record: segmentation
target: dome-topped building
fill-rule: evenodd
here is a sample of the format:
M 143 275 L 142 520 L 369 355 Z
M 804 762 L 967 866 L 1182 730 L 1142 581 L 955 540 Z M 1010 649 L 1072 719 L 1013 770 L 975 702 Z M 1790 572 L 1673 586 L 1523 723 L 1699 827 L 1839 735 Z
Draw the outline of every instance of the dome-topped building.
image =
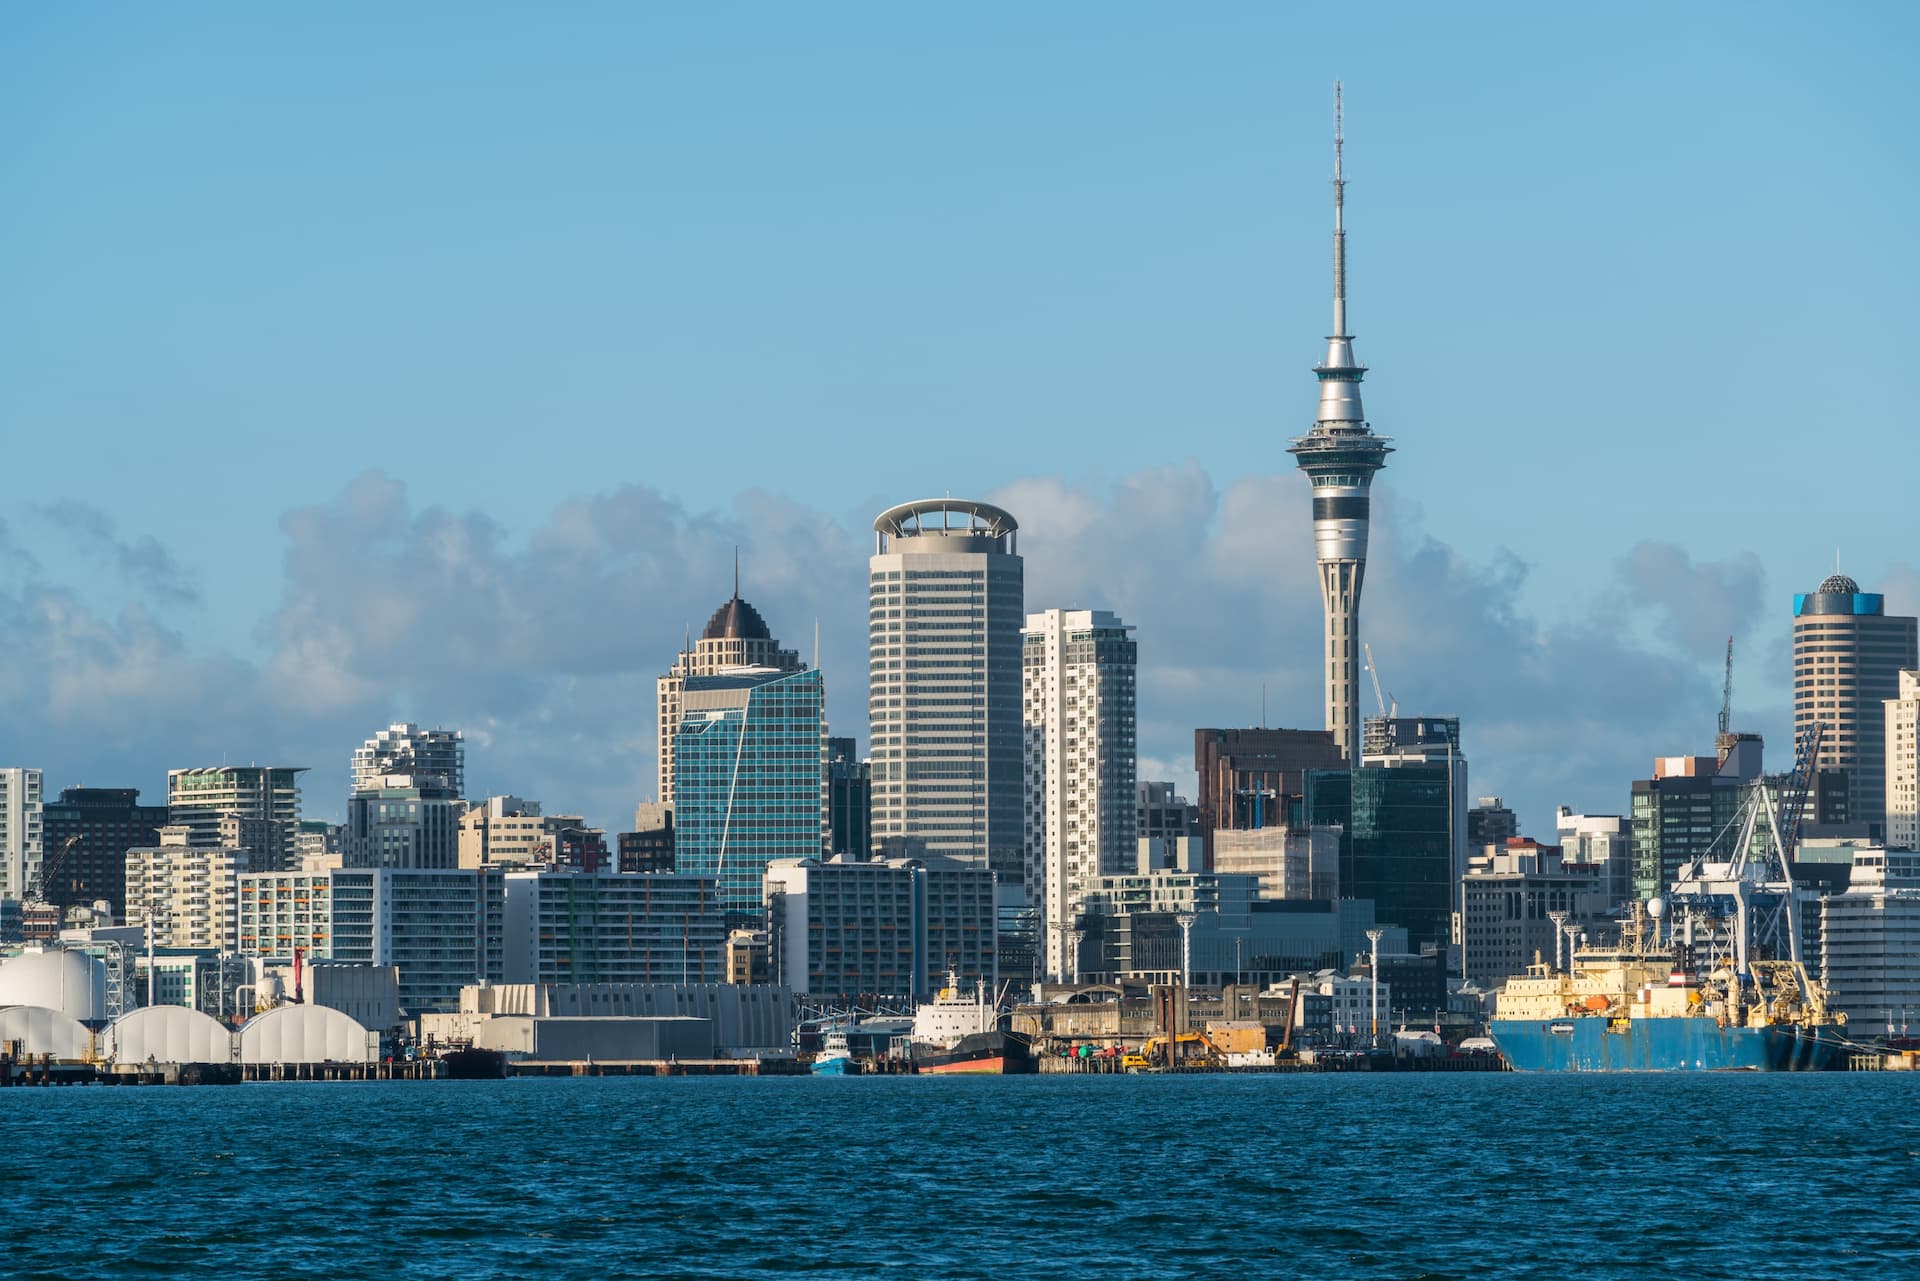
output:
M 673 744 L 680 725 L 685 682 L 689 677 L 715 675 L 728 668 L 759 667 L 792 673 L 806 669 L 795 650 L 783 649 L 759 611 L 740 596 L 737 555 L 733 595 L 715 610 L 696 642 L 679 654 L 669 671 L 658 679 L 658 782 L 660 802 L 668 806 L 673 805 Z
M 1920 666 L 1920 639 L 1915 618 L 1886 615 L 1882 594 L 1863 592 L 1852 577 L 1838 571 L 1822 580 L 1814 592 L 1794 596 L 1794 723 L 1797 738 L 1817 722 L 1823 727 L 1816 765 L 1820 772 L 1839 771 L 1844 774 L 1845 813 L 1821 801 L 1823 818 L 1866 825 L 1876 837 L 1885 834 L 1887 780 L 1886 701 L 1898 698 L 1899 671 Z

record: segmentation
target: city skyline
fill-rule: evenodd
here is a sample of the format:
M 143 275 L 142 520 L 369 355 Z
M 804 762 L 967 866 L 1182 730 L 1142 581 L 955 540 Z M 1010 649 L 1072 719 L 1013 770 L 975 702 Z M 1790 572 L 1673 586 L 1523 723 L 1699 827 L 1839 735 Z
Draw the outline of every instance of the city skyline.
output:
M 1188 33 L 1158 62 L 1125 20 L 1096 35 L 1116 65 L 1073 69 L 1096 115 L 1050 106 L 1031 60 L 1002 66 L 1038 140 L 978 146 L 950 127 L 909 163 L 984 180 L 1067 134 L 1097 145 L 982 239 L 943 219 L 951 257 L 993 289 L 1034 277 L 1027 255 L 1044 247 L 1061 272 L 1035 303 L 1055 365 L 1012 362 L 979 290 L 944 279 L 913 305 L 874 286 L 912 243 L 881 242 L 847 286 L 895 331 L 924 329 L 927 350 L 874 349 L 937 395 L 841 403 L 800 371 L 745 309 L 726 336 L 702 310 L 675 340 L 704 339 L 806 393 L 771 438 L 752 402 L 653 401 L 605 375 L 622 364 L 672 390 L 658 329 L 590 307 L 607 332 L 584 356 L 558 353 L 531 321 L 496 319 L 519 379 L 581 374 L 599 399 L 577 416 L 510 396 L 480 415 L 471 395 L 501 388 L 451 351 L 468 322 L 427 308 L 444 278 L 396 271 L 383 288 L 403 356 L 368 385 L 400 393 L 391 412 L 343 394 L 374 367 L 334 295 L 318 330 L 234 325 L 257 240 L 181 235 L 197 205 L 168 183 L 225 171 L 244 132 L 148 139 L 179 177 L 138 166 L 130 107 L 177 76 L 145 56 L 172 38 L 134 22 L 113 51 L 125 88 L 76 102 L 74 32 L 59 21 L 11 20 L 32 63 L 0 93 L 53 123 L 48 139 L 7 135 L 24 195 L 0 214 L 0 259 L 21 285 L 1 314 L 18 466 L 46 481 L 0 508 L 0 634 L 14 676 L 0 690 L 0 760 L 46 768 L 48 785 L 139 785 L 151 800 L 169 767 L 291 760 L 314 767 L 304 797 L 322 817 L 345 807 L 333 762 L 378 726 L 405 719 L 468 730 L 476 793 L 529 793 L 616 830 L 649 781 L 652 680 L 723 597 L 732 545 L 743 545 L 747 594 L 790 641 L 818 620 L 833 732 L 865 738 L 858 609 L 865 522 L 887 505 L 951 489 L 1003 505 L 1022 521 L 1030 608 L 1111 608 L 1139 627 L 1142 777 L 1186 778 L 1195 725 L 1320 725 L 1316 590 L 1302 545 L 1311 517 L 1279 447 L 1306 428 L 1307 367 L 1325 324 L 1326 90 L 1346 78 L 1362 343 L 1381 370 L 1372 412 L 1410 446 L 1376 484 L 1364 633 L 1402 710 L 1460 715 L 1477 778 L 1545 834 L 1553 805 L 1616 813 L 1651 756 L 1710 745 L 1724 637 L 1736 635 L 1735 727 L 1763 731 L 1777 767 L 1788 744 L 1790 599 L 1841 566 L 1897 614 L 1920 611 L 1920 569 L 1898 523 L 1897 465 L 1875 471 L 1814 545 L 1764 461 L 1823 404 L 1829 318 L 1845 314 L 1858 375 L 1850 432 L 1898 464 L 1911 325 L 1896 309 L 1915 265 L 1892 220 L 1909 178 L 1871 160 L 1911 114 L 1913 90 L 1811 20 L 1764 18 L 1729 49 L 1712 21 L 1689 15 L 1664 52 L 1625 55 L 1642 75 L 1714 43 L 1708 73 L 1657 100 L 1606 80 L 1515 108 L 1552 70 L 1591 69 L 1628 38 L 1470 85 L 1510 47 L 1497 41 L 1442 83 L 1394 39 L 1342 66 L 1253 67 L 1219 32 Z M 484 172 L 462 125 L 401 112 L 414 140 L 447 160 L 318 242 L 317 263 L 375 262 Z M 271 92 L 233 68 L 262 30 L 238 24 L 208 44 L 205 84 L 166 110 L 193 114 L 263 93 L 273 121 L 330 96 L 304 63 Z M 1232 72 L 1129 154 L 1124 131 L 1143 122 L 1114 77 L 1150 65 L 1184 77 L 1202 47 Z M 934 75 L 900 100 L 908 120 L 939 111 L 978 48 L 934 55 L 924 27 L 903 20 L 871 34 Z M 698 151 L 765 158 L 750 130 L 697 113 L 666 168 L 706 199 Z M 318 164 L 339 166 L 393 86 L 380 62 L 367 108 L 301 115 Z M 343 373 L 310 406 L 259 397 L 315 339 Z M 574 154 L 547 167 L 556 215 L 591 213 L 608 177 Z M 306 180 L 275 169 L 220 217 L 255 226 Z M 771 272 L 752 288 L 771 316 L 821 295 L 811 279 Z M 116 269 L 128 303 L 76 339 L 72 311 Z M 718 244 L 794 247 L 778 223 L 742 207 Z M 1131 262 L 1122 342 L 1111 294 L 1083 289 L 1119 253 Z M 82 478 L 61 463 L 82 437 L 135 464 Z M 1788 193 L 1781 180 L 1809 158 L 1847 170 L 1846 184 Z M 937 452 L 875 435 L 881 422 L 933 439 L 969 428 L 974 449 Z M 504 241 L 495 269 L 521 288 L 550 256 Z M 859 306 L 831 310 L 843 351 L 880 338 Z M 1078 255 L 1058 236 L 1062 218 L 1107 230 L 1101 254 Z M 689 449 L 730 425 L 730 468 L 700 468 Z M 881 89 L 871 70 L 811 109 L 840 111 Z M 212 395 L 204 355 L 232 340 L 234 381 Z M 635 276 L 631 258 L 613 276 L 680 298 L 679 274 Z M 979 356 L 960 357 L 940 313 L 958 307 Z M 861 266 L 810 220 L 823 265 Z M 1490 406 L 1478 381 L 1491 354 L 1510 395 Z M 1651 404 L 1701 430 L 1677 433 L 1626 410 Z M 1196 294 L 1230 257 L 1245 289 Z M 131 222 L 115 198 L 159 194 L 151 219 Z M 136 344 L 139 333 L 193 335 L 201 349 Z M 848 146 L 865 157 L 893 135 L 855 127 Z M 1059 49 L 1066 22 L 1042 19 L 1034 49 Z M 1218 619 L 1242 621 L 1260 645 L 1223 642 Z M 176 258 L 206 269 L 191 291 L 167 274 Z M 575 28 L 539 46 L 587 58 Z M 1789 68 L 1808 75 L 1777 102 L 1762 100 Z M 729 190 L 768 179 L 751 164 L 726 173 Z M 289 302 L 317 296 L 292 262 Z M 499 66 L 498 30 L 470 33 Z M 613 420 L 643 427 L 611 453 Z M 252 424 L 258 448 L 219 447 Z M 1766 280 L 1742 273 L 1763 243 Z M 76 361 L 118 373 L 75 381 Z M 468 236 L 499 230 L 483 206 Z

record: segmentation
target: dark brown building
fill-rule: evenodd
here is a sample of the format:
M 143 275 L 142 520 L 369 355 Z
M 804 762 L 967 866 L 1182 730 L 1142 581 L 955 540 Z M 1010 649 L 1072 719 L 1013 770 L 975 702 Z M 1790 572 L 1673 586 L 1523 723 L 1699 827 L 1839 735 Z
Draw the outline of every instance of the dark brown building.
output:
M 1347 765 L 1331 730 L 1265 729 L 1199 729 L 1194 732 L 1200 833 L 1204 839 L 1207 867 L 1213 866 L 1213 832 L 1218 829 L 1245 830 L 1286 824 L 1304 794 L 1304 771 L 1311 769 L 1343 769 Z
M 138 804 L 139 789 L 70 787 L 63 790 L 58 800 L 45 803 L 43 814 L 43 846 L 47 867 L 45 894 L 48 901 L 61 908 L 104 900 L 110 903 L 116 919 L 124 919 L 125 857 L 129 848 L 157 846 L 159 828 L 168 825 L 167 806 Z

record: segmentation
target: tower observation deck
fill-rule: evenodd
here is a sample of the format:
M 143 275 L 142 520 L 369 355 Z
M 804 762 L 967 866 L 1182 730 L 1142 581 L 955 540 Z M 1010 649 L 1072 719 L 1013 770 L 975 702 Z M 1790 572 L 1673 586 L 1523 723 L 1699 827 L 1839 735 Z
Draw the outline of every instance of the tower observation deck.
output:
M 1371 480 L 1392 450 L 1389 438 L 1373 434 L 1363 412 L 1360 385 L 1367 370 L 1355 360 L 1346 321 L 1346 278 L 1342 112 L 1340 87 L 1336 85 L 1334 204 L 1334 321 L 1325 360 L 1314 369 L 1320 385 L 1319 411 L 1310 432 L 1293 440 L 1288 448 L 1312 486 L 1315 548 L 1325 612 L 1326 726 L 1353 766 L 1361 760 L 1357 700 L 1359 642 L 1358 609 L 1367 556 Z

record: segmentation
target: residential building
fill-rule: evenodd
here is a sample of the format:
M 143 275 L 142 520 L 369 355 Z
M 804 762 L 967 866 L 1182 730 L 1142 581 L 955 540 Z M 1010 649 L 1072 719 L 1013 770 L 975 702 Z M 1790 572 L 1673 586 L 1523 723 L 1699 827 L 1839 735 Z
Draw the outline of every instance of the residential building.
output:
M 636 830 L 617 834 L 616 868 L 622 873 L 671 872 L 677 869 L 676 851 L 671 808 L 659 803 L 642 803 L 636 807 L 634 822 Z
M 457 1008 L 460 987 L 499 975 L 497 969 L 489 973 L 487 882 L 499 883 L 497 873 L 450 868 L 365 867 L 331 871 L 332 961 L 399 968 L 399 1004 L 409 1013 Z
M 412 785 L 407 775 L 390 775 L 384 781 L 392 785 L 356 792 L 348 798 L 343 865 L 351 869 L 385 868 L 419 870 L 445 870 L 459 867 L 459 821 L 467 806 L 449 789 L 434 784 Z
M 1136 864 L 1138 831 L 1136 692 L 1137 644 L 1127 635 L 1131 629 L 1111 612 L 1050 610 L 1028 616 L 1023 634 L 1023 723 L 1025 735 L 1026 899 L 1038 903 L 1046 968 L 1055 977 L 1065 973 L 1075 904 L 1099 877 L 1122 874 Z
M 1314 368 L 1321 392 L 1314 427 L 1288 447 L 1312 487 L 1315 552 L 1325 613 L 1326 723 L 1348 767 L 1357 766 L 1362 752 L 1358 708 L 1359 604 L 1367 557 L 1370 482 L 1392 451 L 1389 438 L 1373 434 L 1363 412 L 1360 385 L 1366 371 L 1356 360 L 1346 325 L 1344 186 L 1341 160 L 1342 144 L 1336 107 L 1335 157 L 1333 330 L 1323 362 Z
M 1821 967 L 1833 1008 L 1847 1013 L 1847 1037 L 1863 1041 L 1891 1035 L 1911 1035 L 1910 1029 L 1920 1022 L 1920 853 L 1879 849 L 1855 851 L 1848 890 L 1825 897 L 1821 907 Z
M 376 791 L 390 786 L 435 788 L 459 797 L 464 791 L 464 749 L 462 733 L 443 729 L 423 729 L 414 723 L 395 723 L 365 741 L 353 754 L 351 792 Z M 391 779 L 408 780 L 394 784 Z
M 154 940 L 158 946 L 231 952 L 238 948 L 238 876 L 250 870 L 248 851 L 239 848 L 191 845 L 192 831 L 184 826 L 161 828 L 158 845 L 129 849 L 125 861 L 126 925 L 145 926 L 151 921 Z
M 1898 696 L 1886 701 L 1884 708 L 1886 779 L 1884 802 L 1886 813 L 1886 846 L 1891 849 L 1920 850 L 1920 671 L 1904 670 L 1899 673 Z
M 522 866 L 553 863 L 552 830 L 538 803 L 510 795 L 492 796 L 468 809 L 458 820 L 458 866 L 472 869 L 498 864 Z
M 332 872 L 280 872 L 244 873 L 237 877 L 237 951 L 272 965 L 291 965 L 296 952 L 308 960 L 328 959 L 332 953 Z
M 1295 820 L 1304 794 L 1304 779 L 1307 769 L 1344 769 L 1346 762 L 1333 731 L 1258 728 L 1254 729 L 1195 729 L 1195 763 L 1198 780 L 1198 821 L 1209 861 L 1213 856 L 1215 832 L 1222 829 L 1244 831 L 1284 825 Z
M 716 878 L 730 928 L 760 923 L 764 869 L 773 860 L 818 857 L 825 848 L 827 830 L 826 741 L 823 680 L 818 670 L 788 672 L 773 668 L 735 668 L 717 675 L 687 677 L 682 693 L 682 717 L 675 745 L 674 840 L 678 871 Z
M 124 916 L 126 855 L 129 848 L 158 845 L 160 829 L 169 823 L 166 806 L 138 804 L 138 788 L 63 788 L 57 800 L 46 802 L 43 809 L 43 846 L 50 856 L 43 890 L 48 901 L 60 909 L 105 900 L 117 918 Z
M 1794 596 L 1794 722 L 1797 736 L 1817 721 L 1825 725 L 1817 761 L 1819 767 L 1845 769 L 1848 774 L 1848 820 L 1867 823 L 1871 835 L 1884 833 L 1886 786 L 1886 701 L 1899 698 L 1899 673 L 1904 669 L 1920 669 L 1920 619 L 1885 614 L 1882 594 L 1861 592 L 1857 583 L 1841 573 L 1826 578 L 1813 593 Z
M 1563 847 L 1542 845 L 1528 838 L 1513 837 L 1472 856 L 1463 884 L 1463 967 L 1469 981 L 1498 983 L 1525 972 L 1536 956 L 1551 961 L 1559 957 L 1553 913 L 1566 913 L 1565 922 L 1597 934 L 1613 926 L 1606 875 L 1597 867 L 1568 861 Z
M 20 767 L 0 767 L 0 899 L 24 900 L 40 867 L 43 851 L 43 775 L 40 769 Z
M 782 648 L 757 610 L 740 598 L 737 557 L 733 597 L 716 610 L 703 630 L 700 640 L 683 649 L 668 672 L 657 680 L 657 736 L 658 802 L 671 809 L 675 802 L 675 755 L 685 683 L 689 677 L 712 676 L 733 668 L 766 668 L 789 673 L 805 669 L 796 651 Z
M 228 816 L 275 821 L 281 825 L 279 831 L 284 847 L 271 855 L 274 867 L 295 867 L 300 801 L 298 776 L 306 767 L 220 766 L 170 770 L 168 776 L 169 825 L 187 827 L 192 845 L 219 846 L 221 818 Z
M 895 840 L 907 843 L 906 852 L 956 857 L 987 867 L 1009 888 L 1024 882 L 1022 679 L 1023 562 L 1017 548 L 1017 521 L 1003 509 L 973 501 L 940 499 L 896 505 L 875 519 L 876 549 L 870 561 L 871 836 L 877 851 Z
M 959 975 L 964 987 L 977 980 L 997 985 L 996 921 L 992 873 L 971 861 L 932 857 L 912 858 L 782 860 L 769 865 L 766 878 L 767 911 L 774 980 L 817 1000 L 890 999 L 901 1002 L 927 998 L 951 970 Z
M 713 877 L 670 873 L 628 875 L 543 869 L 505 872 L 501 981 L 508 983 L 705 983 L 723 980 L 727 929 Z
M 830 737 L 828 741 L 829 855 L 860 859 L 867 857 L 872 849 L 870 808 L 871 804 L 871 764 L 858 757 L 855 738 L 847 737 Z

